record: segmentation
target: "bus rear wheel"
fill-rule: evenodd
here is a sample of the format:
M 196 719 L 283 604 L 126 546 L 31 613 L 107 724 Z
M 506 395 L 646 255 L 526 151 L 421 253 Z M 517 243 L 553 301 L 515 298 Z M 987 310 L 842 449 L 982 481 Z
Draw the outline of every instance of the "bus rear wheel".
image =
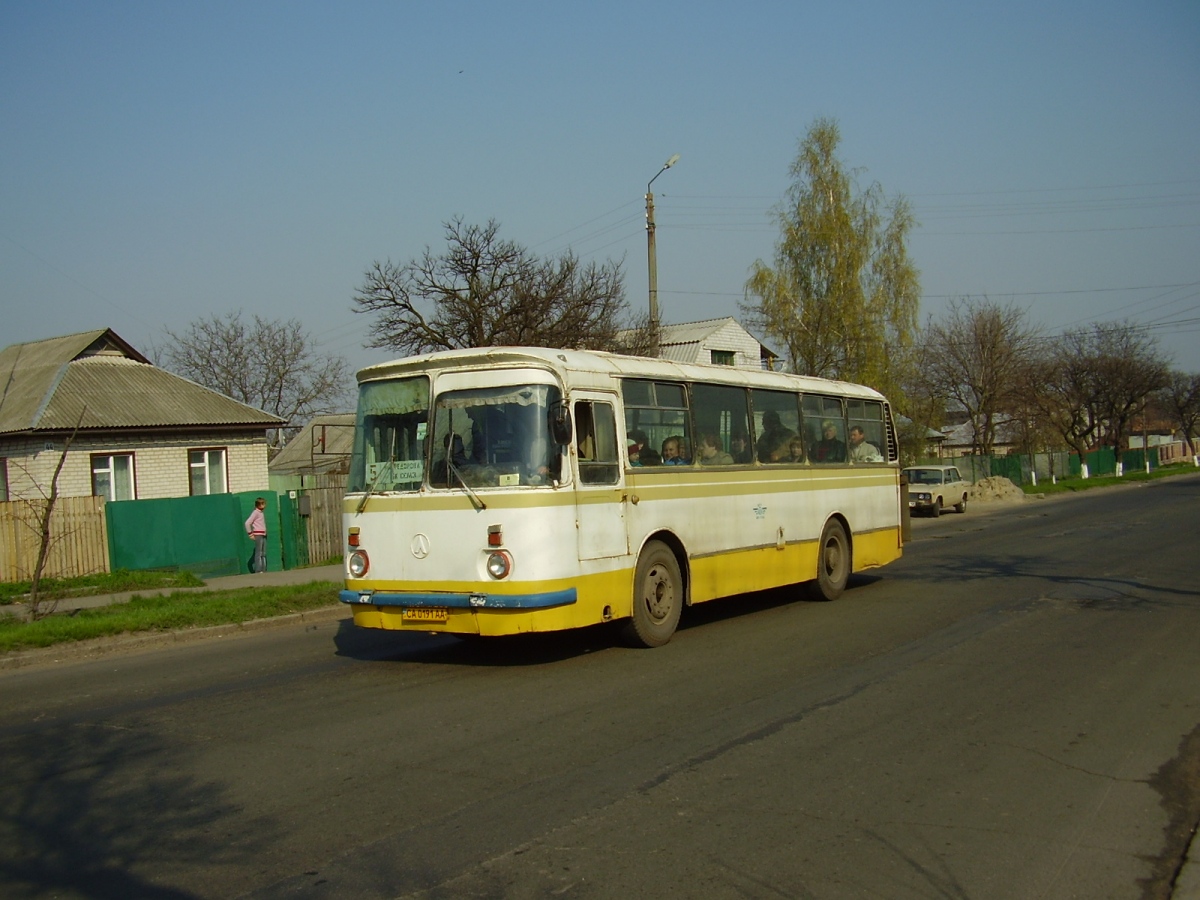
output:
M 647 544 L 638 561 L 634 584 L 632 617 L 625 629 L 625 637 L 633 644 L 649 648 L 660 646 L 668 642 L 677 628 L 683 605 L 683 584 L 677 560 L 669 548 L 661 542 L 653 541 Z
M 844 528 L 840 521 L 835 519 L 829 521 L 824 528 L 818 550 L 817 578 L 809 583 L 809 594 L 814 600 L 831 601 L 841 596 L 847 584 L 851 566 L 851 552 L 848 537 Z

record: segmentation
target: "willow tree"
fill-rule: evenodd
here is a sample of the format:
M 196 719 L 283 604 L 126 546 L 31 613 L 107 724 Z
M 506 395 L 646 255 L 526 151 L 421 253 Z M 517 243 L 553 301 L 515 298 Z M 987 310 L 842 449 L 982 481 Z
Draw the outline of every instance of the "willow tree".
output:
M 866 383 L 894 396 L 901 394 L 902 367 L 908 363 L 917 327 L 920 277 L 908 254 L 907 241 L 915 222 L 909 203 L 901 195 L 888 200 L 876 182 L 860 190 L 854 175 L 836 155 L 841 136 L 836 121 L 818 118 L 810 128 L 789 171 L 793 181 L 784 200 L 774 211 L 781 231 L 772 266 L 757 259 L 746 285 L 742 313 L 769 338 L 786 348 L 789 367 L 797 373 Z

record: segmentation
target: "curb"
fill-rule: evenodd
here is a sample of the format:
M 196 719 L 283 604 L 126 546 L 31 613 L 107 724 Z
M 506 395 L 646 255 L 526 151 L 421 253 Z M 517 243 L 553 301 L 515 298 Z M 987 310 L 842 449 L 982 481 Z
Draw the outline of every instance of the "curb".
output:
M 1171 895 L 1172 900 L 1200 900 L 1200 843 L 1198 831 L 1194 830 L 1189 845 L 1187 854 L 1174 883 Z
M 0 656 L 0 671 L 17 669 L 35 665 L 96 658 L 114 653 L 186 643 L 302 623 L 320 623 L 351 617 L 344 604 L 243 622 L 165 632 L 140 632 L 62 644 Z

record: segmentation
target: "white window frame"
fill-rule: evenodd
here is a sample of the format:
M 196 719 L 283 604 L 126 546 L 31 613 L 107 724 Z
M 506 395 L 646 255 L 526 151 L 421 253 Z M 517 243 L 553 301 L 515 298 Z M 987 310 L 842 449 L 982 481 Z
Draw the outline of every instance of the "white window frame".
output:
M 194 496 L 224 493 L 229 493 L 228 458 L 227 447 L 209 447 L 207 448 L 193 448 L 188 450 L 188 478 L 190 495 Z M 211 476 L 214 471 L 219 471 L 223 483 L 215 490 Z M 203 491 L 196 491 L 197 484 L 195 476 L 199 473 L 203 476 Z M 219 464 L 214 466 L 214 455 L 219 460 Z
M 131 452 L 111 452 L 109 453 L 94 453 L 90 455 L 91 467 L 91 483 L 93 495 L 104 496 L 109 503 L 121 500 L 137 500 L 137 487 L 135 454 Z M 128 459 L 129 491 L 129 496 L 117 496 L 118 482 L 116 460 L 119 458 Z M 98 474 L 108 475 L 108 491 L 103 494 L 98 494 L 96 480 Z

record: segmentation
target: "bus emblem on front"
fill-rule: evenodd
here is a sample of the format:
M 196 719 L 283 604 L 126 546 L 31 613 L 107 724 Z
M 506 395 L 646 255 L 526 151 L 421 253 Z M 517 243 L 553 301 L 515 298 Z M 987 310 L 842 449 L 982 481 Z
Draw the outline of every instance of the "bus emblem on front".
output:
M 427 557 L 429 552 L 430 546 L 429 538 L 424 533 L 418 533 L 413 537 L 410 548 L 413 556 L 419 559 L 423 559 Z

